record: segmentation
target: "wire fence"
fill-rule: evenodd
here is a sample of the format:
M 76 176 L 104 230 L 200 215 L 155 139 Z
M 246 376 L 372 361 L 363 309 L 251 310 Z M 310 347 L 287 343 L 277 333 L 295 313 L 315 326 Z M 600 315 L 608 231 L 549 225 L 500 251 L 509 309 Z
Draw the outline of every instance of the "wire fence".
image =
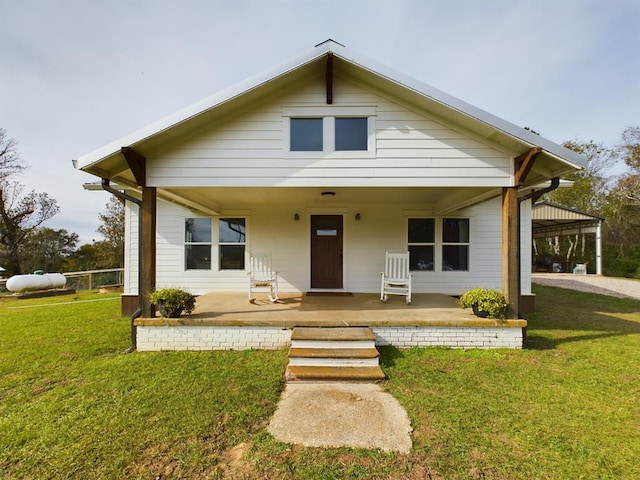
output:
M 63 273 L 67 280 L 66 288 L 80 290 L 91 290 L 106 287 L 118 287 L 123 285 L 124 272 L 124 268 L 114 268 L 116 269 L 93 270 L 87 271 L 71 272 Z

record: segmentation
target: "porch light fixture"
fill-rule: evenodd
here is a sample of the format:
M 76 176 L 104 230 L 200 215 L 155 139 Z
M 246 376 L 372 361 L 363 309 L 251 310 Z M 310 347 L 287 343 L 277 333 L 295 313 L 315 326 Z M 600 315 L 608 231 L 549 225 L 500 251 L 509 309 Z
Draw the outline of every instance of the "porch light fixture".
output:
M 295 213 L 294 216 L 294 221 L 299 221 L 300 219 L 300 217 L 298 213 Z
M 356 221 L 360 221 L 361 217 L 360 213 L 356 213 L 355 215 L 355 219 Z
M 335 196 L 336 193 L 333 191 L 324 191 L 320 193 L 322 194 L 320 195 L 325 196 L 331 196 L 331 197 Z

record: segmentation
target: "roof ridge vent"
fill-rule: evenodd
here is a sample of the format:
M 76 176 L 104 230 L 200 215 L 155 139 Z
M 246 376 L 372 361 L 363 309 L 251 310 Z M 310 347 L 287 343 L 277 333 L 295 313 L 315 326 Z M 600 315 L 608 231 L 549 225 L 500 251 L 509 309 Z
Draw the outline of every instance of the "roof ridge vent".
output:
M 333 43 L 338 45 L 344 48 L 346 48 L 346 46 L 330 38 L 314 46 L 316 47 L 316 48 L 327 43 Z

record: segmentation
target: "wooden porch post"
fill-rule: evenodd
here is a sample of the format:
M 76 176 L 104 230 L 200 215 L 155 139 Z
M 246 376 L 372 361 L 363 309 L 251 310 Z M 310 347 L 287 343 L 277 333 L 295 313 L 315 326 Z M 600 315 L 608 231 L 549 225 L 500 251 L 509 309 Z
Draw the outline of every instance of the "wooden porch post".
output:
M 503 292 L 509 305 L 507 313 L 507 318 L 518 318 L 519 310 L 520 287 L 519 242 L 519 204 L 517 196 L 517 187 L 504 187 L 502 193 L 502 234 Z
M 138 244 L 141 246 L 139 267 L 141 270 L 139 277 L 140 284 L 138 294 L 142 297 L 139 303 L 142 307 L 141 318 L 151 318 L 155 316 L 155 310 L 148 299 L 149 294 L 155 290 L 156 270 L 156 187 L 143 187 L 142 192 L 142 205 L 140 209 L 141 221 L 141 242 Z
M 155 316 L 155 310 L 148 299 L 149 294 L 155 290 L 156 270 L 156 202 L 157 195 L 156 188 L 147 186 L 146 181 L 146 158 L 130 147 L 122 147 L 121 151 L 136 180 L 137 185 L 141 187 L 142 195 L 142 201 L 139 208 L 139 215 L 138 270 L 138 304 L 143 318 L 151 318 Z
M 537 158 L 542 152 L 542 147 L 533 147 L 514 159 L 514 165 L 513 186 L 502 188 L 502 238 L 503 292 L 509 305 L 507 312 L 507 318 L 518 318 L 520 311 L 521 277 L 520 252 L 520 203 L 518 197 L 518 189 L 523 183 L 530 172 Z

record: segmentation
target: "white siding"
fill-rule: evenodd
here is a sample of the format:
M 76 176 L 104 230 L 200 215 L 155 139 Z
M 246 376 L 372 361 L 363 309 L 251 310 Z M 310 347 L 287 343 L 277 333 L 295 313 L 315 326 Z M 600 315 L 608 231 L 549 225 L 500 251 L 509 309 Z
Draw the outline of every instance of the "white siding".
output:
M 125 240 L 124 263 L 125 267 L 124 278 L 124 294 L 137 294 L 138 288 L 138 207 L 130 201 L 126 201 L 125 206 Z
M 383 269 L 385 251 L 407 251 L 407 218 L 418 216 L 406 212 L 417 210 L 417 205 L 359 205 L 324 211 L 308 210 L 301 206 L 297 210 L 284 208 L 255 208 L 246 213 L 247 223 L 247 252 L 271 252 L 273 267 L 278 271 L 281 291 L 307 291 L 310 287 L 310 214 L 344 214 L 344 289 L 355 293 L 379 292 L 380 273 Z M 470 270 L 466 272 L 440 272 L 441 258 L 436 245 L 436 272 L 414 272 L 414 292 L 458 294 L 478 285 L 501 289 L 501 239 L 500 200 L 496 199 L 462 211 L 457 216 L 470 219 Z M 247 278 L 244 271 L 217 271 L 215 258 L 211 270 L 184 270 L 184 220 L 194 215 L 188 210 L 159 200 L 157 211 L 157 287 L 176 287 L 186 289 L 197 295 L 213 291 L 247 291 Z M 127 257 L 128 273 L 125 293 L 135 293 L 137 289 L 136 215 L 128 210 L 128 226 L 136 229 L 128 234 L 131 250 Z M 292 219 L 296 212 L 301 213 L 299 222 Z M 212 257 L 216 257 L 216 245 L 214 240 Z M 361 220 L 355 220 L 355 212 L 361 214 Z M 237 217 L 237 211 L 229 214 Z
M 199 133 L 148 159 L 148 185 L 153 186 L 320 186 L 330 183 L 336 186 L 508 186 L 511 180 L 510 157 L 487 143 L 470 137 L 430 118 L 427 113 L 417 113 L 395 103 L 389 99 L 337 78 L 334 85 L 335 101 L 332 106 L 326 105 L 324 79 L 318 78 L 298 90 L 275 99 L 271 102 Z M 285 113 L 293 109 L 302 112 L 334 112 L 339 115 L 340 109 L 358 110 L 358 104 L 365 112 L 373 111 L 374 139 L 370 152 L 288 152 L 288 120 Z
M 531 294 L 531 275 L 533 259 L 532 244 L 532 217 L 531 200 L 526 200 L 520 204 L 521 239 L 520 240 L 520 253 L 521 257 L 520 261 L 521 271 L 521 295 L 527 295 Z

